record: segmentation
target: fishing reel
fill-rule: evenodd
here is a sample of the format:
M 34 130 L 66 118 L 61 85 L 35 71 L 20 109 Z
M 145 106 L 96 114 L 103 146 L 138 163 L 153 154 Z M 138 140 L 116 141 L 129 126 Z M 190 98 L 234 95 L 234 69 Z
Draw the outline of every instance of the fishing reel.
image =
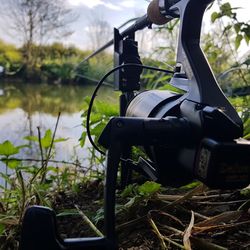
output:
M 113 118 L 103 132 L 99 140 L 100 144 L 109 149 L 113 143 L 121 143 L 123 150 L 121 158 L 129 158 L 131 151 L 131 146 L 142 146 L 148 158 L 140 157 L 139 161 L 131 168 L 131 164 L 122 163 L 122 182 L 125 187 L 130 178 L 129 168 L 140 172 L 163 185 L 174 186 L 180 186 L 188 183 L 194 179 L 198 179 L 209 187 L 225 189 L 245 187 L 250 183 L 250 143 L 242 139 L 243 133 L 243 124 L 236 111 L 222 92 L 200 47 L 200 33 L 203 14 L 208 4 L 212 2 L 211 0 L 192 1 L 174 1 L 152 1 L 149 7 L 148 16 L 157 23 L 161 24 L 168 21 L 174 17 L 180 17 L 180 29 L 177 56 L 177 63 L 170 84 L 180 90 L 182 94 L 164 90 L 150 90 L 138 94 L 140 69 L 132 73 L 129 69 L 116 73 L 116 88 L 122 92 L 120 104 L 121 108 L 120 117 Z M 125 37 L 115 34 L 115 52 L 116 66 L 132 63 L 138 64 L 139 58 L 133 31 Z
M 103 131 L 98 141 L 106 150 L 106 166 L 104 194 L 104 237 L 75 239 L 61 239 L 57 231 L 55 214 L 52 210 L 42 207 L 32 207 L 26 210 L 23 222 L 20 246 L 20 250 L 65 250 L 104 249 L 108 250 L 117 249 L 115 226 L 115 193 L 118 185 L 117 178 L 119 168 L 121 168 L 121 187 L 125 187 L 131 180 L 132 172 L 136 171 L 150 179 L 169 186 L 178 186 L 186 184 L 196 178 L 212 188 L 239 188 L 247 186 L 250 181 L 250 143 L 242 139 L 243 131 L 242 122 L 236 111 L 222 92 L 200 47 L 200 35 L 202 19 L 205 9 L 214 0 L 155 0 L 150 3 L 147 14 L 138 20 L 123 32 L 115 31 L 114 39 L 107 44 L 114 43 L 115 53 L 115 67 L 108 75 L 115 72 L 115 89 L 121 91 L 120 102 L 120 116 L 112 118 Z M 180 18 L 180 26 L 176 66 L 174 72 L 162 71 L 174 74 L 169 84 L 181 90 L 182 94 L 169 91 L 152 90 L 140 92 L 140 75 L 143 68 L 151 68 L 141 64 L 135 39 L 135 32 L 146 27 L 150 27 L 152 23 L 163 24 L 174 18 Z M 133 146 L 143 148 L 145 157 L 140 157 L 136 163 L 130 159 Z M 96 88 L 90 103 L 93 104 L 94 97 L 105 77 Z M 91 106 L 87 115 L 90 116 Z

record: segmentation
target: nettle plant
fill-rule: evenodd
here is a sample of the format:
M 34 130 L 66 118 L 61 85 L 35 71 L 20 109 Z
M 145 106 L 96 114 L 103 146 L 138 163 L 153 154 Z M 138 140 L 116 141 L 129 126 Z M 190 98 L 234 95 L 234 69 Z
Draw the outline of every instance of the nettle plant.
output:
M 63 138 L 55 139 L 55 131 L 52 135 L 52 130 L 47 130 L 42 138 L 39 130 L 38 136 L 28 136 L 23 139 L 34 142 L 40 149 L 40 157 L 37 159 L 20 159 L 19 157 L 21 150 L 31 146 L 27 145 L 23 145 L 15 146 L 11 141 L 5 141 L 0 144 L 0 160 L 3 167 L 2 171 L 0 171 L 0 243 L 1 247 L 9 246 L 14 250 L 18 244 L 17 239 L 18 232 L 26 207 L 33 205 L 42 205 L 51 207 L 56 193 L 66 189 L 76 190 L 76 187 L 82 176 L 79 164 L 75 164 L 65 167 L 66 163 L 53 161 L 53 157 L 55 152 L 55 143 L 62 142 L 67 140 Z M 57 163 L 61 163 L 61 167 L 56 166 L 55 162 Z

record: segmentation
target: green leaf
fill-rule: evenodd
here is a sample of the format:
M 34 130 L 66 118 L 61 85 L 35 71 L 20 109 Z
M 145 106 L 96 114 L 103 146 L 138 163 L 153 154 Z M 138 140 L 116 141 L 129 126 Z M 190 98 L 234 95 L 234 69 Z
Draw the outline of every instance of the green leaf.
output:
M 41 144 L 43 148 L 49 148 L 51 144 L 52 138 L 52 132 L 49 128 L 48 131 L 47 129 L 44 136 L 41 140 Z
M 70 216 L 75 215 L 79 216 L 79 211 L 76 209 L 69 209 L 65 210 L 62 212 L 56 215 L 58 217 Z
M 137 195 L 133 197 L 123 206 L 127 209 L 128 209 L 132 207 L 133 206 L 137 205 L 139 201 L 140 202 L 144 199 L 140 196 Z
M 211 15 L 211 21 L 213 24 L 216 20 L 217 19 L 220 17 L 219 13 L 215 12 L 214 11 Z
M 125 188 L 121 194 L 121 197 L 124 198 L 129 197 L 133 195 L 134 195 L 135 185 L 136 184 L 131 184 L 129 185 Z
M 102 120 L 103 115 L 99 113 L 100 114 L 95 113 L 97 114 L 92 114 L 91 117 L 91 122 L 90 123 L 91 125 L 96 123 L 99 122 L 100 122 L 101 118 Z
M 101 208 L 96 212 L 96 214 L 93 219 L 93 222 L 96 224 L 100 221 L 104 219 L 104 210 L 105 209 Z
M 20 164 L 20 161 L 14 160 L 9 160 L 8 163 L 8 168 L 12 169 L 16 169 Z
M 6 181 L 7 183 L 11 185 L 12 181 L 9 176 L 5 174 L 0 172 L 0 177 Z
M 86 137 L 87 133 L 85 132 L 83 132 L 79 140 L 80 142 L 80 146 L 83 147 L 84 146 L 86 141 Z
M 249 45 L 250 37 L 249 37 L 245 34 L 244 33 L 244 38 L 247 44 L 248 45 Z
M 39 140 L 37 136 L 26 136 L 23 138 L 29 141 L 33 141 L 38 142 Z
M 221 5 L 220 9 L 222 13 L 223 17 L 225 14 L 225 16 L 232 17 L 233 15 L 232 11 L 232 7 L 231 7 L 230 3 L 226 2 L 228 3 L 226 3 L 222 5 Z
M 238 49 L 240 45 L 243 38 L 243 36 L 239 34 L 236 36 L 235 43 L 235 48 Z
M 199 181 L 196 181 L 192 182 L 188 184 L 181 187 L 179 188 L 182 189 L 192 189 L 200 185 L 201 183 Z
M 244 139 L 250 140 L 250 133 L 246 135 L 245 134 Z
M 58 138 L 54 140 L 54 143 L 63 142 L 67 141 L 69 138 Z
M 4 156 L 8 157 L 12 155 L 14 155 L 18 153 L 19 153 L 19 147 L 14 146 L 10 141 L 6 141 L 1 144 L 0 145 L 0 155 L 4 155 Z
M 149 196 L 159 191 L 161 187 L 161 184 L 156 183 L 151 181 L 148 181 L 146 182 L 142 185 L 138 187 L 138 191 L 140 195 L 147 196 Z
M 241 195 L 245 196 L 246 197 L 250 197 L 250 187 L 246 187 L 248 188 L 245 188 L 240 191 Z
M 91 134 L 94 135 L 99 136 L 103 130 L 105 126 L 105 124 L 104 123 L 100 123 L 94 127 L 91 131 Z
M 238 33 L 239 33 L 241 29 L 242 23 L 236 23 L 234 26 L 235 32 Z
M 3 234 L 5 230 L 5 225 L 4 224 L 0 224 L 0 236 L 3 235 Z

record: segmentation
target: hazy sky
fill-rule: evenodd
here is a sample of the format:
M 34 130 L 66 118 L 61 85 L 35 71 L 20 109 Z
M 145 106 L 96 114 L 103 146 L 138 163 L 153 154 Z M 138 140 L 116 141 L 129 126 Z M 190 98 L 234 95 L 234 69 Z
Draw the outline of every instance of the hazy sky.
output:
M 108 21 L 111 27 L 117 27 L 127 20 L 137 16 L 140 16 L 146 13 L 148 2 L 145 0 L 65 0 L 72 10 L 77 13 L 79 17 L 77 21 L 72 25 L 73 35 L 63 40 L 64 43 L 69 44 L 73 44 L 81 48 L 88 48 L 90 40 L 87 37 L 87 28 L 95 17 Z M 242 7 L 242 9 L 238 10 L 240 19 L 245 21 L 250 19 L 250 1 L 246 0 L 229 0 L 232 6 Z M 9 42 L 16 43 L 16 41 L 14 38 L 7 35 L 3 28 L 5 27 L 4 21 L 0 19 L 0 38 L 1 38 Z M 206 30 L 210 25 L 210 17 L 211 11 L 205 15 Z M 222 3 L 228 1 L 228 0 L 223 0 Z
M 118 27 L 129 19 L 145 14 L 147 9 L 148 3 L 144 0 L 123 0 L 119 1 L 115 0 L 66 0 L 71 6 L 79 15 L 79 19 L 73 26 L 74 33 L 71 37 L 67 39 L 69 43 L 71 42 L 76 43 L 79 47 L 84 47 L 88 46 L 89 40 L 86 32 L 88 25 L 90 25 L 94 18 L 102 19 L 108 21 L 111 27 Z
M 148 2 L 144 0 L 85 0 L 66 0 L 71 6 L 74 9 L 78 12 L 80 17 L 73 27 L 75 31 L 71 37 L 67 39 L 67 42 L 76 44 L 81 47 L 87 47 L 90 40 L 86 38 L 86 27 L 90 24 L 92 19 L 96 16 L 99 18 L 102 18 L 110 23 L 111 27 L 117 27 L 128 19 L 145 14 L 147 10 Z M 230 0 L 229 1 L 233 7 L 242 7 L 238 11 L 238 18 L 243 21 L 246 21 L 250 20 L 250 1 L 246 0 Z M 215 4 L 213 8 L 205 15 L 205 22 L 206 30 L 208 30 L 210 26 L 210 16 L 213 11 L 217 10 L 218 6 Z M 228 0 L 224 0 L 220 2 L 223 3 L 228 1 Z

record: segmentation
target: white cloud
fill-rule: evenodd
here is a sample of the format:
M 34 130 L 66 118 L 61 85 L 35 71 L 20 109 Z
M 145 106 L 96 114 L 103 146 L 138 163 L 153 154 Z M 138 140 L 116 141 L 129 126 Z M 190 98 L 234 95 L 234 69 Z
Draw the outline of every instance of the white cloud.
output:
M 75 6 L 85 5 L 86 6 L 90 8 L 94 8 L 94 7 L 99 5 L 102 4 L 102 0 L 90 0 L 92 1 L 84 0 L 68 0 L 69 4 Z
M 78 6 L 82 5 L 86 6 L 90 8 L 96 8 L 94 7 L 99 6 L 101 5 L 113 10 L 121 10 L 121 8 L 120 7 L 109 2 L 107 2 L 103 0 L 67 0 L 70 5 L 74 6 Z
M 103 5 L 110 9 L 117 10 L 122 10 L 120 7 L 111 3 L 103 3 Z
M 123 0 L 120 4 L 120 6 L 126 7 L 127 8 L 131 8 L 135 7 L 136 2 L 134 1 L 136 0 Z

